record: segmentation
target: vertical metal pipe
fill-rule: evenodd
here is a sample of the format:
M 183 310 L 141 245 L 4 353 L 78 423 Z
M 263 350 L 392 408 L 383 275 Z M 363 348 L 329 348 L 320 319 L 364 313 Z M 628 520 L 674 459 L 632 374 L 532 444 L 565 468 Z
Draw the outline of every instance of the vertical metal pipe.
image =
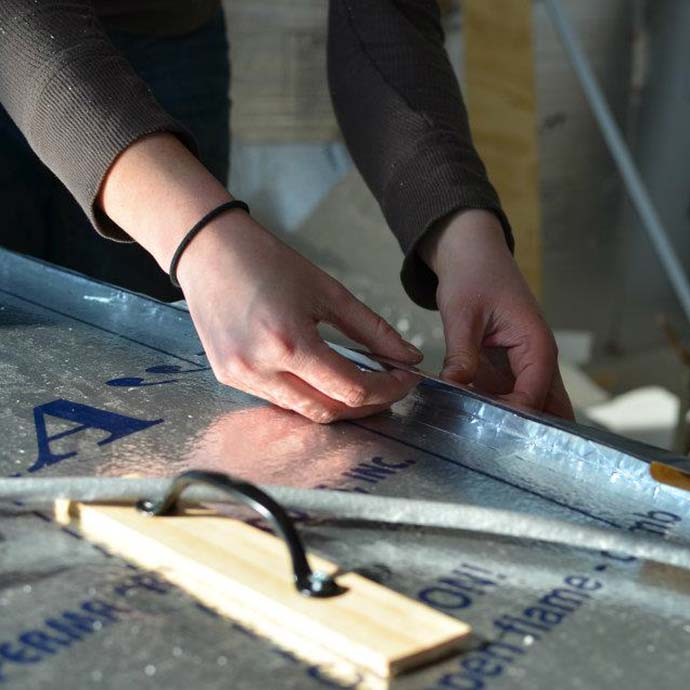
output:
M 549 13 L 551 19 L 576 74 L 614 160 L 620 172 L 632 202 L 667 274 L 686 316 L 690 322 L 690 283 L 671 243 L 628 148 L 618 127 L 574 31 L 559 0 L 543 0 Z

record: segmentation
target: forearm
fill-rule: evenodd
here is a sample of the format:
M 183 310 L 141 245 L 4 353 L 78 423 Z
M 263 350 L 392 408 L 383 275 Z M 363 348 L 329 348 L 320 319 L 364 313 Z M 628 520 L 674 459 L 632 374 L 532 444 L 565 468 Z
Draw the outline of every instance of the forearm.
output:
M 182 254 L 177 274 L 209 363 L 220 381 L 321 422 L 380 412 L 407 392 L 416 380 L 413 376 L 363 372 L 328 348 L 316 330 L 317 322 L 327 321 L 371 349 L 395 359 L 418 362 L 422 355 L 335 281 L 278 240 L 244 212 L 235 210 L 222 214 L 203 228 Z M 106 177 L 98 200 L 103 210 L 150 251 L 165 271 L 185 232 L 210 209 L 230 198 L 228 193 L 173 136 L 160 135 L 143 138 L 120 155 Z
M 231 198 L 227 191 L 189 151 L 177 138 L 169 134 L 158 134 L 145 137 L 128 147 L 114 162 L 104 179 L 97 201 L 99 208 L 115 223 L 152 254 L 163 270 L 167 273 L 173 253 L 187 231 L 208 211 Z
M 334 106 L 350 152 L 382 209 L 406 256 L 402 275 L 403 283 L 413 299 L 424 306 L 434 306 L 435 277 L 417 257 L 416 248 L 420 239 L 440 221 L 460 209 L 489 209 L 500 219 L 508 242 L 512 243 L 509 225 L 472 142 L 466 113 L 459 87 L 445 52 L 438 8 L 434 0 L 399 0 L 392 2 L 371 3 L 364 0 L 331 0 L 329 24 L 329 77 Z
M 163 110 L 153 97 L 150 90 L 113 46 L 100 25 L 90 0 L 1 0 L 0 5 L 0 25 L 4 28 L 0 43 L 0 101 L 27 139 L 32 148 L 75 197 L 98 230 L 114 239 L 127 240 L 127 234 L 110 218 L 100 213 L 95 200 L 104 176 L 118 155 L 139 139 L 155 132 L 172 132 L 192 149 L 195 145 L 187 131 Z

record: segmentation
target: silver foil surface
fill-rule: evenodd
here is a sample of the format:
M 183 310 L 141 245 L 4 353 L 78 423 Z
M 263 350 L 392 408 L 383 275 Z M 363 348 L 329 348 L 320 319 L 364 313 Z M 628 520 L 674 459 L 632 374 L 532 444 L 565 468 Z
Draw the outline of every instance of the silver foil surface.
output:
M 360 421 L 319 426 L 216 382 L 186 311 L 3 251 L 0 255 L 0 471 L 3 476 L 167 476 L 192 467 L 225 471 L 259 483 L 462 503 L 564 521 L 690 546 L 690 494 L 651 479 L 650 459 L 686 466 L 685 460 L 604 433 L 511 410 L 468 393 L 425 382 L 389 412 Z M 472 624 L 476 633 L 464 653 L 392 681 L 391 688 L 437 690 L 593 688 L 688 688 L 690 684 L 690 572 L 613 552 L 592 552 L 564 545 L 475 533 L 323 519 L 299 512 L 294 516 L 309 548 L 348 569 L 355 568 L 391 587 Z M 117 688 L 132 687 L 270 689 L 362 688 L 377 685 L 374 680 L 304 660 L 203 607 L 155 573 L 144 572 L 61 527 L 34 506 L 0 503 L 0 684 L 12 688 Z

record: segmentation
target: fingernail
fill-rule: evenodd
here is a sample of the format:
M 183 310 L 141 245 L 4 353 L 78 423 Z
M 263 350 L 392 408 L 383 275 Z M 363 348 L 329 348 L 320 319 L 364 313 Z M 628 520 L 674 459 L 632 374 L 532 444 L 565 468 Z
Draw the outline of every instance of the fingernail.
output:
M 422 359 L 424 356 L 421 350 L 412 344 L 406 341 L 404 341 L 405 348 L 409 353 L 419 359 Z

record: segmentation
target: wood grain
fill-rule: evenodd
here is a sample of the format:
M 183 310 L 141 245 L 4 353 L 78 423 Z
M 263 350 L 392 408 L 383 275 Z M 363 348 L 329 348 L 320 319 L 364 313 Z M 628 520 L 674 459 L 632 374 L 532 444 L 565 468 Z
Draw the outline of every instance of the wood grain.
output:
M 513 227 L 516 240 L 516 259 L 536 295 L 540 297 L 542 284 L 537 112 L 535 91 L 532 13 L 532 0 L 462 0 L 467 103 L 474 140 Z
M 155 569 L 210 607 L 253 628 L 306 658 L 320 657 L 322 650 L 382 677 L 388 677 L 447 654 L 457 648 L 470 632 L 468 625 L 354 573 L 338 576 L 338 583 L 348 590 L 342 595 L 327 599 L 308 598 L 296 592 L 291 580 L 291 569 L 286 547 L 280 539 L 244 523 L 204 510 L 188 511 L 179 516 L 149 518 L 130 507 L 88 505 L 58 501 L 55 516 L 63 523 L 76 518 L 81 533 L 147 568 Z M 313 569 L 334 573 L 336 566 L 320 558 L 309 556 Z

